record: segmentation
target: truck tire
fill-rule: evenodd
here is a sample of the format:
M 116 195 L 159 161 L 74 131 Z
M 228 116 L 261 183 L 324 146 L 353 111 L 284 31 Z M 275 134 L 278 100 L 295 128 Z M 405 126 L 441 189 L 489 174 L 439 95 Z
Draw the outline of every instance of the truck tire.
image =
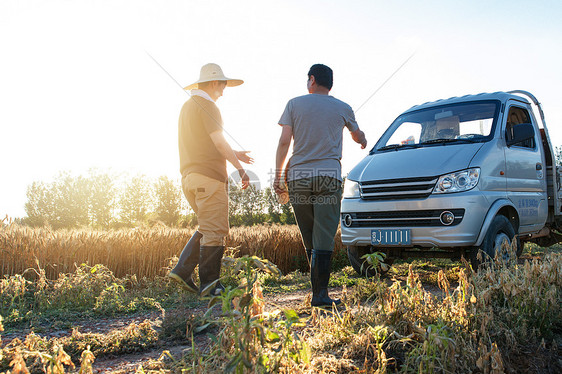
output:
M 353 269 L 359 274 L 363 276 L 369 277 L 373 277 L 378 274 L 383 275 L 388 271 L 394 260 L 395 259 L 389 258 L 385 258 L 385 264 L 387 265 L 384 270 L 380 265 L 378 269 L 374 269 L 361 257 L 367 254 L 372 253 L 369 246 L 348 246 L 347 249 L 348 258 Z
M 501 248 L 502 243 L 505 241 L 511 246 L 512 241 L 515 237 L 517 247 L 516 250 L 516 256 L 519 256 L 521 252 L 521 246 L 519 238 L 516 238 L 516 232 L 508 218 L 502 215 L 497 215 L 493 220 L 480 247 L 471 252 L 471 260 L 473 268 L 477 269 L 479 265 L 493 260 L 496 254 Z M 480 261 L 477 257 L 479 250 L 483 251 L 482 256 L 483 257 Z M 509 253 L 504 255 L 504 260 L 509 261 Z

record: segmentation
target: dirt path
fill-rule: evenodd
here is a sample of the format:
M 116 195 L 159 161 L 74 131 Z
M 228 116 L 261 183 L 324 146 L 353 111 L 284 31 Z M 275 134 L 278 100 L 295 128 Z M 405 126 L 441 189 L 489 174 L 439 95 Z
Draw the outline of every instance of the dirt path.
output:
M 106 335 L 112 332 L 124 329 L 132 323 L 137 324 L 148 320 L 150 324 L 157 332 L 161 333 L 163 324 L 167 318 L 185 317 L 186 313 L 197 316 L 202 316 L 207 309 L 206 302 L 200 301 L 195 308 L 180 310 L 170 309 L 163 312 L 149 312 L 126 316 L 79 319 L 64 324 L 66 328 L 56 328 L 63 323 L 54 323 L 47 325 L 35 327 L 36 334 L 47 339 L 58 338 L 63 338 L 71 335 L 74 328 L 81 333 L 93 333 Z M 135 373 L 140 365 L 150 368 L 150 362 L 158 359 L 166 349 L 176 359 L 180 359 L 185 351 L 191 349 L 191 345 L 184 340 L 178 340 L 168 339 L 164 337 L 156 347 L 150 350 L 132 354 L 122 354 L 115 356 L 104 356 L 97 358 L 94 363 L 94 372 L 99 373 L 115 372 L 120 373 Z M 295 309 L 302 317 L 310 313 L 310 300 L 311 294 L 310 289 L 288 292 L 264 293 L 265 310 L 269 312 L 281 309 Z M 32 329 L 23 329 L 15 330 L 11 329 L 2 333 L 2 342 L 4 347 L 16 338 L 23 340 L 30 333 Z M 196 347 L 204 350 L 206 345 L 211 344 L 210 339 L 203 334 L 194 336 Z M 342 287 L 330 288 L 330 297 L 342 298 Z M 426 285 L 426 290 L 439 297 L 442 293 L 436 286 Z M 219 316 L 219 308 L 216 308 L 215 317 Z M 389 286 L 392 282 L 388 279 Z
M 55 322 L 47 325 L 39 325 L 34 328 L 16 329 L 8 329 L 2 333 L 2 347 L 7 346 L 14 339 L 25 340 L 26 336 L 34 330 L 36 335 L 48 339 L 70 337 L 74 328 L 82 334 L 91 333 L 107 335 L 115 331 L 124 329 L 131 324 L 139 324 L 147 320 L 156 331 L 161 332 L 166 313 L 170 313 L 171 318 L 175 318 L 175 309 L 163 312 L 150 312 L 127 316 L 77 319 L 72 321 L 72 325 L 65 323 L 65 327 L 56 327 L 64 324 Z M 134 373 L 140 365 L 147 365 L 152 360 L 157 360 L 166 349 L 173 357 L 180 358 L 185 350 L 191 349 L 191 344 L 186 344 L 185 340 L 163 340 L 160 345 L 151 350 L 132 354 L 121 354 L 117 356 L 104 356 L 97 358 L 94 363 L 94 372 L 99 373 L 113 372 L 122 373 Z M 264 294 L 265 310 L 270 311 L 288 308 L 298 310 L 306 309 L 306 303 L 310 301 L 310 290 L 300 290 L 289 293 L 268 293 Z M 201 302 L 194 308 L 187 309 L 184 311 L 196 316 L 202 316 L 207 309 L 206 302 Z M 211 343 L 207 337 L 202 334 L 195 336 L 195 343 L 200 349 Z M 330 293 L 334 297 L 341 297 L 341 288 L 336 288 Z M 217 307 L 216 316 L 220 315 Z
M 173 309 L 162 312 L 158 311 L 146 312 L 131 315 L 110 317 L 80 318 L 75 319 L 70 323 L 57 321 L 47 324 L 37 325 L 33 328 L 7 329 L 1 334 L 2 340 L 2 346 L 6 346 L 14 339 L 24 340 L 26 336 L 33 332 L 41 337 L 49 339 L 60 338 L 71 335 L 74 329 L 81 333 L 108 334 L 113 331 L 123 329 L 132 324 L 139 324 L 148 320 L 153 328 L 159 331 L 167 313 L 172 313 L 171 318 L 175 317 Z M 302 314 L 310 310 L 310 303 L 311 293 L 310 289 L 288 292 L 264 293 L 265 311 L 269 312 L 281 309 L 293 309 Z M 203 315 L 207 309 L 207 303 L 201 300 L 194 308 L 187 309 L 184 311 L 196 316 Z M 337 298 L 342 298 L 342 287 L 330 288 L 330 297 Z M 425 285 L 426 290 L 436 296 L 440 296 L 440 289 L 431 285 Z M 219 309 L 215 308 L 215 317 L 219 315 Z

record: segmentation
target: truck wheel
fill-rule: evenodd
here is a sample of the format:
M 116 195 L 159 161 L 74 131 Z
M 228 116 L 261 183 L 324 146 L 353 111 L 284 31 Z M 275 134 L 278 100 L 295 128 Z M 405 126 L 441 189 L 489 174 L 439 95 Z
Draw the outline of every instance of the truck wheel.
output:
M 481 246 L 471 253 L 471 260 L 472 264 L 475 269 L 481 264 L 492 260 L 501 249 L 502 244 L 505 242 L 512 246 L 512 241 L 516 236 L 515 230 L 509 220 L 504 215 L 497 215 L 493 220 L 483 241 Z M 516 237 L 516 257 L 521 253 L 521 247 L 520 240 Z M 504 259 L 507 263 L 510 259 L 509 256 L 509 252 L 503 254 Z M 478 260 L 477 256 L 479 251 L 477 250 L 482 250 L 482 259 Z
M 347 251 L 348 257 L 351 265 L 355 271 L 359 274 L 363 276 L 372 277 L 376 275 L 377 273 L 381 275 L 385 274 L 390 268 L 394 260 L 395 259 L 389 258 L 385 258 L 385 265 L 388 265 L 383 267 L 379 266 L 376 270 L 371 267 L 366 260 L 361 257 L 372 252 L 368 246 L 348 246 Z

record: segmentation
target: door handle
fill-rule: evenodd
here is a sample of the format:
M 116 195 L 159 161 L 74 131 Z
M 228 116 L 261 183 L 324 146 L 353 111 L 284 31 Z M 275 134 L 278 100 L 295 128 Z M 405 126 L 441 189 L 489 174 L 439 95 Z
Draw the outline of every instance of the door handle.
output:
M 538 171 L 542 170 L 542 165 L 541 163 L 537 163 L 536 166 L 536 170 Z

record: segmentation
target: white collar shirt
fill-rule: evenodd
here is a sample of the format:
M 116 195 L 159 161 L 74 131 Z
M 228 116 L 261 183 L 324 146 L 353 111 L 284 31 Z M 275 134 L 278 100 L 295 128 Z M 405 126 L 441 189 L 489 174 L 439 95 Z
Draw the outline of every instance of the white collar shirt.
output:
M 210 96 L 208 93 L 202 90 L 198 89 L 195 89 L 190 91 L 191 96 L 199 96 L 205 99 L 214 103 L 216 102 L 210 97 Z

